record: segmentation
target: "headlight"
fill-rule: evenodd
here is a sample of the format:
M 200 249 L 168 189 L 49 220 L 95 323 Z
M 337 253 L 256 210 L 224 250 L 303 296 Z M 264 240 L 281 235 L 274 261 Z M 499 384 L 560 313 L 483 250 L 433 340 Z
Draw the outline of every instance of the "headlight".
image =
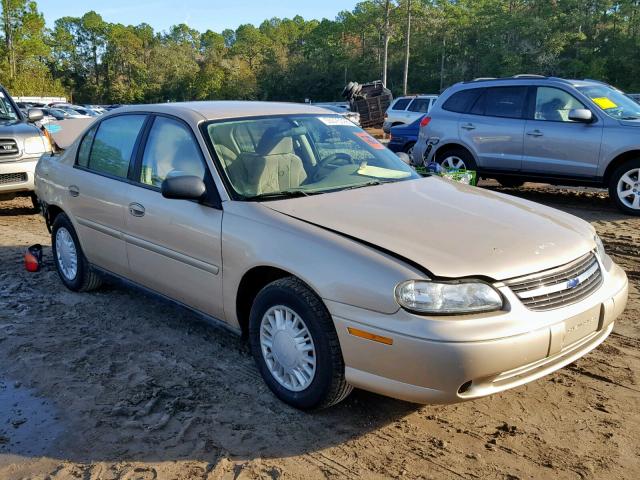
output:
M 463 281 L 452 283 L 411 280 L 399 284 L 395 290 L 396 299 L 400 306 L 408 310 L 422 313 L 437 314 L 465 314 L 500 310 L 503 304 L 501 295 L 490 285 L 477 281 Z
M 596 245 L 596 251 L 597 255 L 601 261 L 604 261 L 606 254 L 604 246 L 602 241 L 600 237 L 596 234 L 595 233 L 594 238 Z
M 35 136 L 24 139 L 24 154 L 31 154 L 44 153 L 47 151 L 43 136 Z

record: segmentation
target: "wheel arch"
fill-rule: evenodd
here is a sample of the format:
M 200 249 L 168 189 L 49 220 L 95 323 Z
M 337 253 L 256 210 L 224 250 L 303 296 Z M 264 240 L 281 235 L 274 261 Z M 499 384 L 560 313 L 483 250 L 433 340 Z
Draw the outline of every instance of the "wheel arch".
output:
M 296 278 L 305 284 L 318 298 L 323 299 L 312 286 L 302 278 L 294 273 L 271 265 L 261 265 L 253 267 L 244 273 L 238 286 L 235 305 L 237 318 L 243 338 L 247 338 L 251 308 L 256 297 L 260 290 L 270 283 L 279 279 L 287 277 L 292 277 Z
M 472 150 L 465 145 L 461 143 L 455 142 L 449 142 L 438 147 L 434 153 L 433 158 L 436 159 L 450 151 L 458 149 L 462 149 L 468 152 L 470 156 L 474 159 L 477 166 L 478 164 L 478 159 Z
M 621 165 L 627 161 L 635 159 L 640 159 L 640 149 L 635 149 L 620 154 L 613 159 L 606 168 L 603 177 L 603 183 L 607 186 L 614 171 Z
M 45 204 L 44 207 L 43 213 L 48 231 L 51 233 L 52 228 L 56 218 L 60 214 L 65 212 L 60 206 L 53 204 Z

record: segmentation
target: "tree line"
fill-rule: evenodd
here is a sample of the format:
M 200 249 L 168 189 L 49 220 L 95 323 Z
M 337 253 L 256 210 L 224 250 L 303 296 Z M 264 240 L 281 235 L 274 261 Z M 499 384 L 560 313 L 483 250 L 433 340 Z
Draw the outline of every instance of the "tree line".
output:
M 97 11 L 90 11 L 80 17 L 61 17 L 49 29 L 34 0 L 2 0 L 0 80 L 14 95 L 65 95 L 77 102 L 102 103 L 136 103 L 216 99 L 247 99 L 301 101 L 308 99 L 315 101 L 338 100 L 344 84 L 351 80 L 362 82 L 384 78 L 395 95 L 403 91 L 405 62 L 408 57 L 407 82 L 409 92 L 436 93 L 452 83 L 481 76 L 509 76 L 519 72 L 603 80 L 629 91 L 640 91 L 640 0 L 369 0 L 358 3 L 353 10 L 339 12 L 334 19 L 306 20 L 301 17 L 267 19 L 258 26 L 244 24 L 233 30 L 199 32 L 182 23 L 165 31 L 156 31 L 149 24 L 130 25 L 106 22 Z

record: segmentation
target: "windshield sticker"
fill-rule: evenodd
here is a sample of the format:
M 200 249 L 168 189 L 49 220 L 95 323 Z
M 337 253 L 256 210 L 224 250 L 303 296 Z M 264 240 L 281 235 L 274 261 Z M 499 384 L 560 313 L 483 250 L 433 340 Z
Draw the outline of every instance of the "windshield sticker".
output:
M 349 120 L 343 117 L 338 116 L 332 117 L 326 116 L 328 117 L 318 117 L 321 122 L 328 126 L 346 126 L 355 127 L 355 124 Z
M 367 133 L 362 131 L 360 132 L 355 132 L 355 135 L 361 139 L 366 143 L 373 148 L 377 150 L 384 150 L 385 148 L 386 147 L 373 137 Z
M 359 168 L 357 172 L 359 176 L 360 175 L 371 177 L 378 178 L 394 179 L 405 178 L 411 175 L 410 172 L 388 169 L 386 168 L 366 165 Z
M 597 98 L 592 98 L 593 102 L 597 104 L 598 106 L 604 110 L 613 109 L 618 107 L 618 105 L 608 98 L 606 97 L 595 97 Z

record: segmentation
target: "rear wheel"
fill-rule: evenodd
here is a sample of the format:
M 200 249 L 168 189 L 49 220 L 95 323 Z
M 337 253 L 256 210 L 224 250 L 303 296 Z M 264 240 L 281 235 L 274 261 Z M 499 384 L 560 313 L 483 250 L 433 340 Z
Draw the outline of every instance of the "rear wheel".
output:
M 442 167 L 449 169 L 458 169 L 475 170 L 476 166 L 473 157 L 466 149 L 460 148 L 456 148 L 454 149 L 450 149 L 438 154 L 436 162 L 441 164 Z
M 404 152 L 411 158 L 412 158 L 413 152 L 415 146 L 415 142 L 411 142 L 407 144 L 406 144 L 404 148 Z
M 619 209 L 626 213 L 640 217 L 640 159 L 634 159 L 624 163 L 615 170 L 612 175 L 609 184 L 609 195 Z
M 251 310 L 249 325 L 249 337 L 252 353 L 262 377 L 274 394 L 284 402 L 299 409 L 317 409 L 327 407 L 342 401 L 353 389 L 346 381 L 344 375 L 344 364 L 337 335 L 330 315 L 323 303 L 303 282 L 293 276 L 271 282 L 258 293 Z
M 79 292 L 93 290 L 101 285 L 101 279 L 97 273 L 93 271 L 83 253 L 76 233 L 71 222 L 65 213 L 60 213 L 55 219 L 52 229 L 52 247 L 54 260 L 59 276 L 66 287 L 73 291 Z

